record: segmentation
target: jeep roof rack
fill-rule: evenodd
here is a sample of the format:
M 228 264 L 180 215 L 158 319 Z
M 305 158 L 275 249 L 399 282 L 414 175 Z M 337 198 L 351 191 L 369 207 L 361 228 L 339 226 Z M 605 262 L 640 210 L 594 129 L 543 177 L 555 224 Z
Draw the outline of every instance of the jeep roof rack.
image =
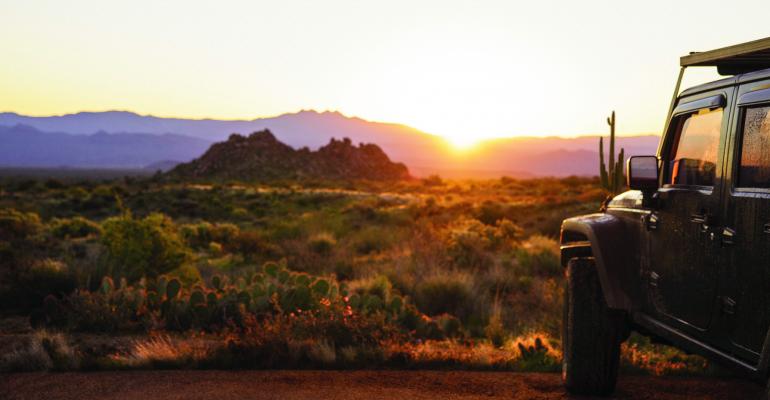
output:
M 716 66 L 720 75 L 733 75 L 745 73 L 763 69 L 770 68 L 770 37 L 708 51 L 702 52 L 692 52 L 688 55 L 680 57 L 680 67 L 697 66 Z
M 676 103 L 685 69 L 692 66 L 709 66 L 716 67 L 719 75 L 735 75 L 770 68 L 770 37 L 703 52 L 693 52 L 680 58 L 680 70 L 671 102 L 664 129 L 668 126 Z

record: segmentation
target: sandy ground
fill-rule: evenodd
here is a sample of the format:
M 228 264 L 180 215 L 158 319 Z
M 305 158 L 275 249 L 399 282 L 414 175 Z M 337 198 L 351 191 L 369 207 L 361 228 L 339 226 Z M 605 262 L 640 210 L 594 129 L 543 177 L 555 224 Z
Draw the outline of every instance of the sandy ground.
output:
M 435 371 L 134 371 L 130 372 L 56 373 L 0 374 L 0 399 L 43 399 L 47 400 L 64 399 L 123 399 L 127 400 L 174 399 L 281 399 L 285 400 L 350 399 L 376 400 L 381 399 L 563 399 L 573 398 L 565 393 L 558 374 L 491 372 Z M 614 398 L 634 399 L 759 399 L 763 389 L 758 385 L 744 380 L 634 376 L 627 376 L 620 379 Z

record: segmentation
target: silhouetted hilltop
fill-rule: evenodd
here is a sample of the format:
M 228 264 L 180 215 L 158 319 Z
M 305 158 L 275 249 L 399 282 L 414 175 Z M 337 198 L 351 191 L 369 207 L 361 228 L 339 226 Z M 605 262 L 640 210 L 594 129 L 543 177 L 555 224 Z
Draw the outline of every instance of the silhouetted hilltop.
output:
M 356 179 L 377 180 L 398 180 L 410 178 L 407 167 L 401 163 L 394 163 L 376 144 L 361 144 L 357 147 L 347 138 L 340 140 L 333 139 L 326 145 L 321 147 L 316 151 L 311 151 L 306 147 L 296 150 L 280 141 L 268 130 L 262 130 L 247 136 L 232 134 L 227 141 L 213 144 L 202 156 L 188 163 L 180 164 L 168 173 L 171 177 L 185 179 L 227 179 L 263 181 L 288 179 L 292 180 L 315 179 L 342 180 Z

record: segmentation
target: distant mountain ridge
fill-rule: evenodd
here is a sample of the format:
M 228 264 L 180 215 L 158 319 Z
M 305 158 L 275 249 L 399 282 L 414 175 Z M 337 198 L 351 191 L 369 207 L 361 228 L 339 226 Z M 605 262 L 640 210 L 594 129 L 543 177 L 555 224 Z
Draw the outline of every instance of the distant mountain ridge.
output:
M 211 145 L 210 141 L 174 134 L 159 135 L 140 133 L 127 133 L 115 134 L 100 132 L 89 135 L 76 135 L 58 132 L 44 132 L 28 125 L 18 125 L 11 127 L 0 126 L 0 166 L 11 167 L 62 167 L 115 168 L 141 168 L 162 160 L 186 161 L 204 152 Z
M 388 181 L 411 179 L 405 164 L 392 162 L 388 157 L 377 145 L 369 144 L 353 145 L 349 139 L 339 140 L 332 139 L 329 143 L 315 151 L 304 148 L 297 150 L 281 142 L 267 129 L 247 136 L 232 134 L 227 141 L 216 143 L 200 157 L 188 163 L 178 165 L 167 174 L 172 177 L 190 180 L 230 180 L 264 181 L 285 180 L 353 180 L 358 179 Z
M 19 123 L 43 132 L 60 132 L 66 145 L 59 145 L 59 140 L 51 136 L 45 142 L 32 146 L 23 143 L 23 139 L 14 135 L 21 143 L 9 142 L 9 138 L 0 136 L 0 146 L 16 149 L 0 153 L 0 165 L 30 165 L 34 162 L 44 162 L 33 166 L 63 165 L 72 166 L 143 166 L 161 161 L 186 162 L 202 154 L 210 143 L 227 139 L 233 133 L 245 134 L 268 129 L 282 142 L 296 149 L 302 148 L 317 149 L 332 139 L 350 138 L 353 143 L 376 143 L 391 159 L 405 163 L 415 175 L 439 174 L 448 177 L 492 177 L 506 175 L 517 177 L 543 176 L 596 175 L 598 170 L 598 136 L 570 138 L 550 137 L 519 137 L 484 141 L 467 150 L 458 151 L 444 139 L 401 124 L 374 122 L 333 112 L 302 111 L 269 118 L 234 121 L 206 119 L 201 120 L 145 116 L 123 111 L 89 112 L 48 117 L 33 117 L 10 113 L 0 113 L 0 125 L 11 129 Z M 659 136 L 618 137 L 617 146 L 625 148 L 627 155 L 655 154 Z M 95 146 L 73 147 L 69 144 L 100 131 L 104 141 L 116 142 L 111 146 L 103 145 L 98 155 Z M 131 149 L 131 140 L 147 144 L 151 138 L 129 136 L 138 134 L 153 136 L 173 135 L 177 143 L 159 142 L 136 147 L 131 151 L 123 150 L 121 146 Z

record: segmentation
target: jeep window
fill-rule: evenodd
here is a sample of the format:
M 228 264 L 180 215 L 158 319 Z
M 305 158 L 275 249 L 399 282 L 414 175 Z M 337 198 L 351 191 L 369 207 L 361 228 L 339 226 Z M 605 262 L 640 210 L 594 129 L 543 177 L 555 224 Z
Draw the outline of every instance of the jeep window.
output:
M 723 112 L 722 107 L 710 110 L 706 109 L 686 115 L 680 116 L 677 123 L 677 129 L 674 142 L 670 154 L 666 182 L 673 185 L 713 186 L 716 176 L 716 167 Z
M 743 135 L 741 148 L 740 165 L 738 171 L 738 187 L 751 188 L 770 188 L 770 106 L 746 108 L 743 119 Z

